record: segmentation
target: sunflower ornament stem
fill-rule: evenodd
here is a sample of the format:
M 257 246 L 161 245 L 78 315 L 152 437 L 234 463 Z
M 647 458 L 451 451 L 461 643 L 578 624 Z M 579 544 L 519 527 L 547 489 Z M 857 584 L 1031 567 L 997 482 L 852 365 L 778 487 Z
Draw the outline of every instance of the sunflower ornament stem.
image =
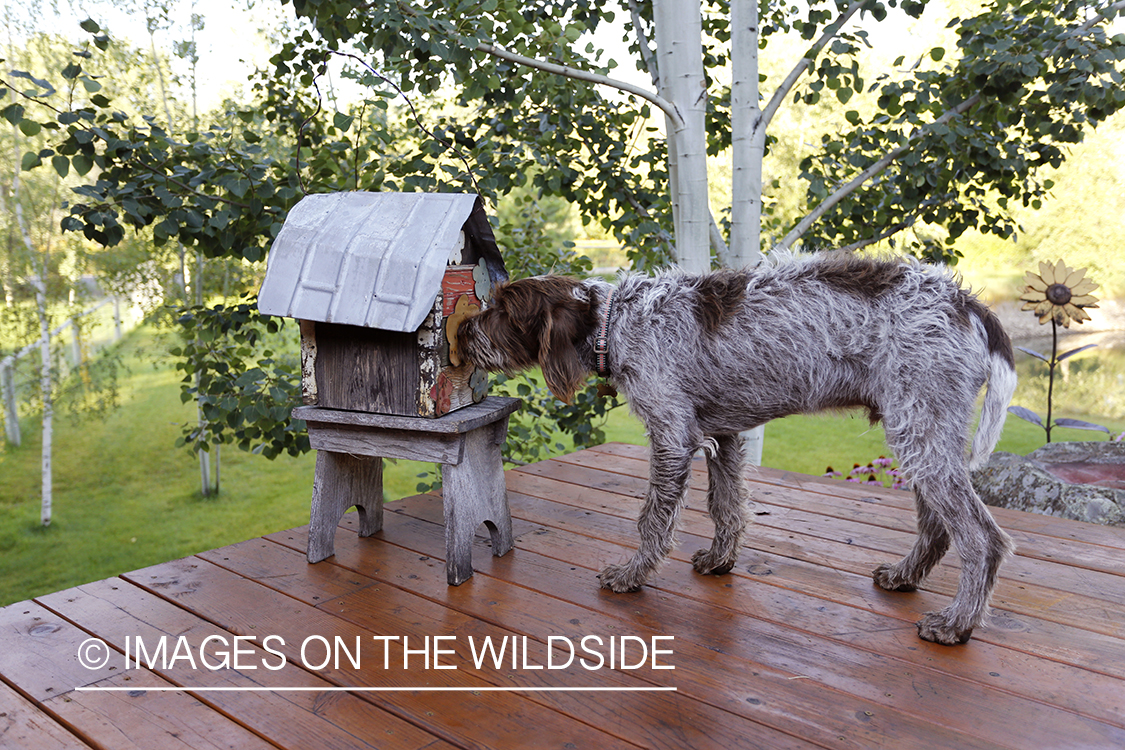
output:
M 1049 365 L 1047 403 L 1046 422 L 1045 427 L 1047 444 L 1051 442 L 1052 419 L 1053 395 L 1053 388 L 1055 376 L 1055 371 L 1059 361 L 1057 356 L 1058 348 L 1058 324 L 1056 320 L 1051 319 L 1052 331 L 1052 353 Z
M 1034 312 L 1039 318 L 1040 324 L 1052 323 L 1052 347 L 1050 359 L 1036 351 L 1020 347 L 1015 347 L 1048 365 L 1047 409 L 1045 422 L 1034 412 L 1022 406 L 1010 406 L 1008 412 L 1045 429 L 1047 443 L 1051 442 L 1052 428 L 1056 426 L 1110 432 L 1105 426 L 1074 419 L 1053 419 L 1053 397 L 1055 372 L 1059 363 L 1072 356 L 1095 346 L 1091 343 L 1058 355 L 1058 325 L 1069 328 L 1071 322 L 1081 323 L 1090 318 L 1084 309 L 1096 307 L 1097 298 L 1089 294 L 1099 286 L 1085 277 L 1086 268 L 1071 270 L 1061 259 L 1056 263 L 1040 262 L 1038 275 L 1028 270 L 1025 280 L 1027 284 L 1020 299 L 1026 303 L 1021 310 Z

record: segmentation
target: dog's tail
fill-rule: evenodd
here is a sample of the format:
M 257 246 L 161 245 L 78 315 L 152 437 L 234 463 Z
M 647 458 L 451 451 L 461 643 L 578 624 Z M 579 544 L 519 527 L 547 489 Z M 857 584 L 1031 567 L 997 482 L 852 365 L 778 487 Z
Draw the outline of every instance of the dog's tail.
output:
M 994 314 L 982 305 L 976 311 L 989 349 L 990 367 L 986 391 L 978 427 L 972 442 L 969 459 L 969 469 L 975 469 L 985 462 L 1000 438 L 1007 413 L 1007 408 L 1017 383 L 1011 340 Z

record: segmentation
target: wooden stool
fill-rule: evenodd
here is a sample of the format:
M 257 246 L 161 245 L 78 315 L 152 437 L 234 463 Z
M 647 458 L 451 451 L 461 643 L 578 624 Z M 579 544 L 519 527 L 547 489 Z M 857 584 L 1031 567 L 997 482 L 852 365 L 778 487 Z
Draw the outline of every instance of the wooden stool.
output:
M 439 418 L 414 418 L 304 406 L 293 409 L 293 416 L 307 422 L 311 446 L 318 451 L 312 496 L 307 558 L 313 564 L 334 554 L 334 536 L 342 516 L 354 505 L 359 511 L 361 536 L 369 536 L 382 529 L 383 505 L 383 457 L 441 463 L 442 473 L 448 584 L 457 586 L 472 576 L 471 541 L 480 522 L 486 524 L 491 537 L 493 555 L 502 556 L 514 546 L 500 450 L 506 436 L 509 415 L 518 408 L 519 398 L 488 397 L 483 402 L 464 407 Z

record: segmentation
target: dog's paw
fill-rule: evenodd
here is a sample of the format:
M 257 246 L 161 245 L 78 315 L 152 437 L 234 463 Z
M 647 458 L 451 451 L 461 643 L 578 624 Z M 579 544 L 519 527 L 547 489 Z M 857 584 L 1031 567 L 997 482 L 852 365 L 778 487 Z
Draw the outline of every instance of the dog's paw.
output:
M 735 567 L 737 560 L 729 560 L 715 554 L 709 549 L 700 549 L 692 556 L 692 563 L 694 570 L 698 573 L 705 575 L 722 575 L 728 573 Z
M 927 613 L 917 624 L 919 637 L 927 641 L 944 645 L 961 645 L 969 641 L 973 631 L 973 627 L 959 627 L 951 623 L 948 615 L 942 611 L 934 613 Z
M 616 593 L 625 593 L 639 590 L 644 582 L 644 578 L 636 574 L 628 564 L 621 565 L 607 565 L 598 575 L 601 588 L 607 588 Z
M 917 586 L 913 581 L 906 580 L 896 573 L 894 566 L 889 564 L 884 564 L 879 566 L 872 572 L 872 576 L 875 583 L 882 588 L 889 591 L 906 592 L 911 592 L 916 590 Z

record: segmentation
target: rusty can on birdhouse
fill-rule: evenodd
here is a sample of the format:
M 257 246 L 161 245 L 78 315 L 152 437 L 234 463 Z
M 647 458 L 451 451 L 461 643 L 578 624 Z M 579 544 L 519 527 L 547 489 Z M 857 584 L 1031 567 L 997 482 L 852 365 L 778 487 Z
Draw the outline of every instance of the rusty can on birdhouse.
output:
M 456 330 L 462 319 L 488 304 L 493 286 L 508 277 L 480 198 L 474 195 L 349 192 L 309 195 L 292 208 L 270 251 L 265 279 L 259 294 L 260 311 L 300 320 L 303 398 L 306 405 L 414 417 L 438 417 L 483 399 L 487 392 L 488 374 L 461 360 L 456 347 Z

